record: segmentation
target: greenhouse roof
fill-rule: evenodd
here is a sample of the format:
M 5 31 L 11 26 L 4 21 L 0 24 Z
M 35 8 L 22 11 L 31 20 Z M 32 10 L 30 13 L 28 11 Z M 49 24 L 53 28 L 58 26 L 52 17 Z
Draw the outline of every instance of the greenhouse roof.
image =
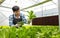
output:
M 43 16 L 42 14 L 44 13 L 44 16 L 49 16 L 50 15 L 50 16 L 54 14 L 55 15 L 58 14 L 57 6 L 58 7 L 58 1 L 57 0 L 52 0 L 50 1 L 50 0 L 6 0 L 4 2 L 0 2 L 0 25 L 5 24 L 5 23 L 8 24 L 7 20 L 8 21 L 8 18 L 12 14 L 12 10 L 11 9 L 14 6 L 16 5 L 19 6 L 22 12 L 24 13 L 27 14 L 26 11 L 30 11 L 30 10 L 33 10 L 35 14 L 36 13 L 36 16 L 40 17 L 40 16 Z M 52 13 L 54 13 L 52 14 Z M 1 18 L 3 18 L 1 19 Z M 3 20 L 5 20 L 3 21 Z M 1 1 L 1 0 L 0 0 Z M 48 12 L 49 12 L 49 13 Z M 6 22 L 7 22 L 7 23 Z
M 11 8 L 16 5 L 20 7 L 20 8 L 23 12 L 33 10 L 35 12 L 45 10 L 54 9 L 52 8 L 57 8 L 57 4 L 58 6 L 57 1 L 58 0 L 51 0 L 53 1 L 47 0 L 49 1 L 45 0 L 5 0 L 0 6 L 0 12 L 2 12 L 2 13 L 6 12 L 7 15 L 11 14 L 12 11 Z M 43 2 L 44 4 L 40 4 Z M 46 2 L 46 1 L 47 1 L 48 2 Z M 8 9 L 9 9 L 9 10 L 8 11 Z M 10 13 L 7 13 L 8 12 Z M 44 3 L 44 2 L 45 2 L 45 3 Z
M 36 8 L 35 6 L 38 6 L 38 8 L 41 7 L 42 1 L 44 5 L 46 6 L 46 5 L 50 5 L 53 4 L 51 0 L 6 0 L 0 5 L 0 7 L 11 8 L 16 5 L 19 6 L 21 10 L 27 9 L 32 7 L 35 7 Z M 53 0 L 54 3 L 56 3 L 57 1 L 56 0 Z M 48 2 L 47 4 L 46 1 Z M 40 6 L 38 6 L 39 4 Z M 45 3 L 44 3 L 45 2 Z

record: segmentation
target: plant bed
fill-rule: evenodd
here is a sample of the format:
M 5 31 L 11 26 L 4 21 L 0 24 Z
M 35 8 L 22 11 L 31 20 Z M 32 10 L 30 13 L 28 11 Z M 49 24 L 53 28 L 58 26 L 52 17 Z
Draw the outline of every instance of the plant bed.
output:
M 36 26 L 38 25 L 34 26 L 26 25 L 28 26 L 17 27 L 19 28 L 14 27 L 2 28 L 4 27 L 8 27 L 6 26 L 0 26 L 1 27 L 0 30 L 0 38 L 60 38 L 60 34 L 58 26 Z

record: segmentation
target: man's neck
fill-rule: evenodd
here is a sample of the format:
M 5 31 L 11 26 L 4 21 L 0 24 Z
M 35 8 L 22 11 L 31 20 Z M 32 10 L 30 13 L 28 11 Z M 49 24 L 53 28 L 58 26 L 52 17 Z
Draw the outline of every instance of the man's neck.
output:
M 15 18 L 18 18 L 16 19 L 20 18 L 20 15 L 15 15 Z

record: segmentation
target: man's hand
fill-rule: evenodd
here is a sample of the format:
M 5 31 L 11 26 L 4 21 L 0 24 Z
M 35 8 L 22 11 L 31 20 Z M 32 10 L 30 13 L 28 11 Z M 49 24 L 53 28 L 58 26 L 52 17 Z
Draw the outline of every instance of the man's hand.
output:
M 16 25 L 12 25 L 12 27 L 19 27 L 17 23 Z
M 15 26 L 15 27 L 19 27 L 17 23 Z

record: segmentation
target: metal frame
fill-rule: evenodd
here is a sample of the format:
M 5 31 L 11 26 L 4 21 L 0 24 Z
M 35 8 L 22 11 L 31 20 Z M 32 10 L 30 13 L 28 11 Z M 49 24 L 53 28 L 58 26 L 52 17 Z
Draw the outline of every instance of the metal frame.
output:
M 36 6 L 41 5 L 50 1 L 53 1 L 51 0 L 47 0 L 42 2 L 32 5 L 33 6 L 29 6 L 25 8 L 21 9 L 22 12 L 23 10 L 31 8 Z M 10 9 L 12 8 L 0 5 L 0 7 L 8 8 Z
M 60 30 L 60 0 L 58 0 L 58 7 L 59 19 L 59 32 Z
M 0 0 L 0 4 L 4 2 L 6 0 Z

